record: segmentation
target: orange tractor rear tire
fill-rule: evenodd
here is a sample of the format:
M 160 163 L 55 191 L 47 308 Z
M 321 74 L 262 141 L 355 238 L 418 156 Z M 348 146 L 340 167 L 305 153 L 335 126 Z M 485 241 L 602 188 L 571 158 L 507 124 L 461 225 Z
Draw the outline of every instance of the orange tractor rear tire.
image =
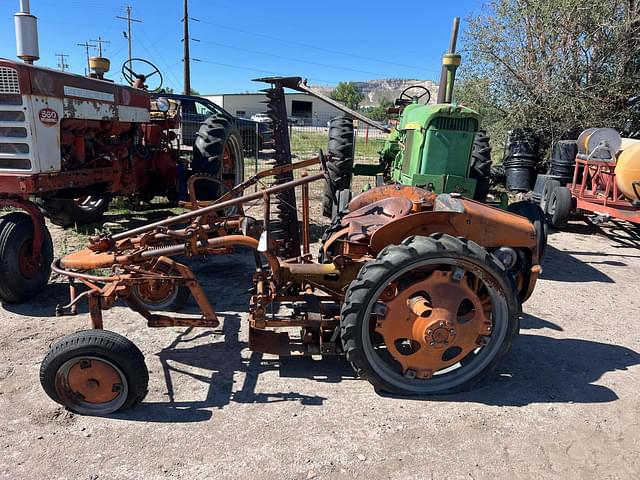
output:
M 342 310 L 341 327 L 342 345 L 348 359 L 358 374 L 368 380 L 378 389 L 395 394 L 410 395 L 448 394 L 470 389 L 489 374 L 501 358 L 508 354 L 513 338 L 518 334 L 520 305 L 513 281 L 495 257 L 473 242 L 443 234 L 435 234 L 429 237 L 414 236 L 407 239 L 400 245 L 387 246 L 375 260 L 365 264 L 349 287 Z

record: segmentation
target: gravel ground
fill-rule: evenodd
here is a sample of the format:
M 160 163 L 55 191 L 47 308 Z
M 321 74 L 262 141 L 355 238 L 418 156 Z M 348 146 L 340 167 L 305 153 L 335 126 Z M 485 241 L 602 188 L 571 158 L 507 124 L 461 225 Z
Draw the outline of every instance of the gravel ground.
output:
M 224 322 L 220 330 L 175 328 L 150 330 L 142 319 L 122 306 L 105 313 L 105 326 L 129 337 L 143 350 L 150 373 L 150 391 L 145 401 L 135 409 L 105 419 L 71 414 L 50 400 L 40 388 L 37 371 L 50 342 L 86 325 L 86 316 L 53 318 L 54 305 L 65 300 L 66 287 L 55 283 L 28 305 L 4 305 L 0 310 L 0 479 L 163 479 L 246 478 L 259 479 L 364 478 L 416 479 L 545 478 L 579 479 L 640 478 L 640 317 L 639 313 L 640 235 L 615 227 L 596 231 L 575 223 L 573 232 L 552 234 L 542 277 L 532 298 L 524 306 L 521 335 L 508 358 L 489 382 L 471 393 L 425 400 L 412 400 L 378 396 L 368 382 L 356 379 L 343 358 L 282 360 L 249 352 L 246 343 L 246 290 L 250 285 L 251 257 L 245 253 L 215 259 L 197 267 Z

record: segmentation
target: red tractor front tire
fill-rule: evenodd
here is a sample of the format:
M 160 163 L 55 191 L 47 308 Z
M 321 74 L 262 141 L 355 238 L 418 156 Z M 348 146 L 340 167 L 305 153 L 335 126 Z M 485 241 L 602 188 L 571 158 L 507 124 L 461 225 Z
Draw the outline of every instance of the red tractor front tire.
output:
M 20 212 L 14 212 L 0 218 L 0 301 L 8 303 L 19 303 L 29 300 L 44 289 L 49 279 L 53 257 L 53 247 L 51 237 L 46 226 L 42 231 L 42 245 L 40 255 L 34 259 L 32 254 L 34 227 L 32 219 L 28 214 Z

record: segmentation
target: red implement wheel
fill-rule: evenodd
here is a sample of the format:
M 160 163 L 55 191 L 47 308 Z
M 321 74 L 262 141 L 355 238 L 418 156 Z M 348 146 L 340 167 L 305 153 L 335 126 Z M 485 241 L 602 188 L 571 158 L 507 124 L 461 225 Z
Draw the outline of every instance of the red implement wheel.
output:
M 166 311 L 164 310 L 176 311 L 180 309 L 190 297 L 190 289 L 184 285 L 177 284 L 174 280 L 151 280 L 144 283 L 134 285 L 131 289 L 131 295 L 141 304 L 150 311 Z M 161 264 L 155 268 L 151 268 L 152 271 L 168 275 L 172 273 L 170 268 Z

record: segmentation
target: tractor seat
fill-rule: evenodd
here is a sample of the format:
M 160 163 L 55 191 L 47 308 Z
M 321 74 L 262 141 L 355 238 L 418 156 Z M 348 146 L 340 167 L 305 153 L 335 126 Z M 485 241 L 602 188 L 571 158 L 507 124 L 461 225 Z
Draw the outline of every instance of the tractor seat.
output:
M 400 197 L 391 197 L 371 203 L 345 215 L 342 220 L 342 226 L 348 229 L 347 240 L 354 242 L 361 242 L 366 240 L 377 230 L 383 226 L 395 220 L 405 216 L 411 213 L 413 204 L 408 198 Z

